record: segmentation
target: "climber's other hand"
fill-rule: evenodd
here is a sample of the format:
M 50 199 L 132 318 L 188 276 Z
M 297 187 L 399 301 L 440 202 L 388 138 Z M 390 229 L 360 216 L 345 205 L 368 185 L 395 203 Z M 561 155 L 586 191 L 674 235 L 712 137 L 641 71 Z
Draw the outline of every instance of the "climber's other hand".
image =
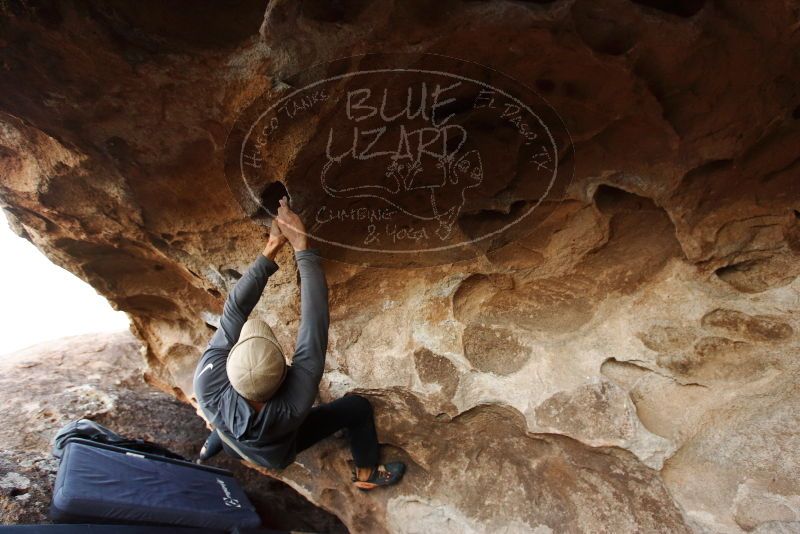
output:
M 280 248 L 287 242 L 287 237 L 283 235 L 279 225 L 275 220 L 273 220 L 270 227 L 270 233 L 268 241 L 263 253 L 264 256 L 274 261 Z
M 276 222 L 273 218 L 270 228 L 269 241 L 279 246 L 281 246 L 288 241 L 286 237 L 281 230 L 280 226 Z
M 289 207 L 287 197 L 284 196 L 279 202 L 278 214 L 275 220 L 278 224 L 282 232 L 294 249 L 295 251 L 306 250 L 308 241 L 305 226 L 299 216 Z

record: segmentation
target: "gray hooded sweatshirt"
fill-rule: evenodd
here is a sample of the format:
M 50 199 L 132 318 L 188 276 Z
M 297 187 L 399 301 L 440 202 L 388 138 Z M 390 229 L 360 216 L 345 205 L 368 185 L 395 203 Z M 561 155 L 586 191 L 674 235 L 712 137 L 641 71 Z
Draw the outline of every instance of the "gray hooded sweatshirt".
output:
M 209 421 L 221 435 L 226 451 L 236 456 L 242 456 L 268 468 L 281 469 L 293 462 L 296 454 L 295 443 L 297 430 L 308 414 L 316 398 L 324 367 L 329 325 L 328 291 L 318 249 L 308 249 L 295 254 L 301 281 L 301 319 L 293 360 L 281 387 L 260 411 L 256 411 L 232 387 L 226 373 L 227 357 L 249 315 L 258 302 L 269 278 L 279 267 L 275 262 L 261 255 L 252 263 L 227 297 L 220 322 L 220 327 L 210 340 L 195 370 L 194 389 L 197 400 Z

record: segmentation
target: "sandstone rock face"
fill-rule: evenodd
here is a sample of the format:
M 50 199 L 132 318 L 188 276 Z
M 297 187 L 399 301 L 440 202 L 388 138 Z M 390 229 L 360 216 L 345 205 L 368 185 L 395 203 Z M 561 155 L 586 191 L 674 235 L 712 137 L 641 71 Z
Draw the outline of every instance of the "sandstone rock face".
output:
M 746 1 L 566 0 L 528 2 L 281 1 L 237 3 L 237 9 L 205 1 L 190 10 L 173 2 L 5 4 L 0 40 L 0 196 L 14 229 L 131 315 L 136 333 L 146 343 L 150 382 L 190 402 L 193 365 L 214 329 L 225 295 L 264 244 L 264 214 L 242 202 L 243 191 L 226 177 L 226 140 L 252 102 L 277 103 L 311 65 L 367 52 L 433 53 L 486 65 L 531 89 L 559 114 L 565 132 L 552 153 L 570 177 L 514 238 L 431 261 L 373 262 L 326 247 L 332 326 L 321 400 L 357 391 L 374 399 L 385 454 L 409 462 L 408 478 L 394 490 L 362 495 L 349 489 L 345 447 L 339 439 L 310 450 L 277 476 L 340 517 L 352 532 L 793 532 L 800 521 L 800 367 L 796 356 L 800 343 L 800 4 L 793 0 Z M 518 146 L 491 121 L 485 125 L 482 182 L 465 196 L 448 238 L 490 229 L 542 196 L 516 178 L 524 162 L 513 155 Z M 266 144 L 269 177 L 254 196 L 266 201 L 279 179 L 307 221 L 319 211 L 317 161 L 329 128 L 341 126 L 321 104 L 311 119 L 286 132 L 282 144 Z M 256 313 L 273 325 L 283 346 L 291 349 L 298 319 L 299 285 L 287 251 Z M 345 239 L 354 229 L 344 222 L 327 237 Z

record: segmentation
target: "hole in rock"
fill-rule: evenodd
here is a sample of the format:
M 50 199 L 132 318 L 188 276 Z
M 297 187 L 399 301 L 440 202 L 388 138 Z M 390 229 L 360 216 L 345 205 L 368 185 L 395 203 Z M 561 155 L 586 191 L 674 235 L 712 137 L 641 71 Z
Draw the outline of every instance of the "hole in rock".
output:
M 792 113 L 792 117 L 797 120 L 800 120 L 800 105 L 796 106 L 798 107 L 795 107 Z
M 714 272 L 720 280 L 727 283 L 735 289 L 744 293 L 760 293 L 774 287 L 781 287 L 792 282 L 798 275 L 783 260 L 780 256 L 767 257 L 748 260 L 721 267 Z
M 240 279 L 243 275 L 238 271 L 234 269 L 231 268 L 227 269 L 223 269 L 222 274 L 228 277 L 232 278 L 236 280 Z
M 305 0 L 301 2 L 301 14 L 305 17 L 312 20 L 331 23 L 338 22 L 349 22 L 355 20 L 367 4 L 367 0 Z
M 480 209 L 475 211 L 462 213 L 458 218 L 457 223 L 460 229 L 471 239 L 488 234 L 497 229 L 519 218 L 529 205 L 528 201 L 522 200 L 515 200 L 506 205 L 505 209 L 499 208 Z
M 150 241 L 157 249 L 161 250 L 165 250 L 169 249 L 169 244 L 163 239 L 159 237 L 155 236 L 150 236 Z
M 743 273 L 746 273 L 755 267 L 758 262 L 754 260 L 750 260 L 721 267 L 715 270 L 715 275 L 724 281 L 730 283 L 730 281 Z
M 211 0 L 197 0 L 189 4 L 180 0 L 141 0 L 137 2 L 90 2 L 89 13 L 111 32 L 118 46 L 134 52 L 137 48 L 152 52 L 159 52 L 192 48 L 214 49 L 231 47 L 248 38 L 257 35 L 267 6 L 267 0 L 230 0 L 226 2 Z
M 733 160 L 729 159 L 720 159 L 706 162 L 686 173 L 683 181 L 690 185 L 699 180 L 707 180 L 708 175 L 725 171 L 733 166 Z
M 652 202 L 647 199 L 613 186 L 603 184 L 598 187 L 594 196 L 594 200 L 597 207 L 602 213 L 614 213 L 622 211 L 637 211 L 652 207 Z
M 536 88 L 543 93 L 551 93 L 555 88 L 555 82 L 549 79 L 536 79 L 535 84 Z
M 130 158 L 130 148 L 126 141 L 122 138 L 114 135 L 105 141 L 105 147 L 109 155 L 118 162 L 127 162 Z
M 3 9 L 10 14 L 13 14 L 18 17 L 25 17 L 35 21 L 40 21 L 44 25 L 50 29 L 55 29 L 59 27 L 63 21 L 63 16 L 60 10 L 57 2 L 3 2 Z
M 619 13 L 619 10 L 612 11 L 607 9 L 602 2 L 579 2 L 574 5 L 572 11 L 575 28 L 579 36 L 588 47 L 599 53 L 615 56 L 625 54 L 636 44 L 637 36 L 637 24 L 628 13 Z
M 704 7 L 706 0 L 632 0 L 634 3 L 659 10 L 671 14 L 685 18 L 692 17 Z
M 285 196 L 290 197 L 284 184 L 279 180 L 268 185 L 262 192 L 260 196 L 261 205 L 270 215 L 277 214 L 280 199 Z
M 221 298 L 222 295 L 221 294 L 218 290 L 212 288 L 208 288 L 207 291 L 210 294 L 216 298 Z
M 800 210 L 795 209 L 794 211 L 793 209 L 794 214 L 797 219 L 800 219 Z

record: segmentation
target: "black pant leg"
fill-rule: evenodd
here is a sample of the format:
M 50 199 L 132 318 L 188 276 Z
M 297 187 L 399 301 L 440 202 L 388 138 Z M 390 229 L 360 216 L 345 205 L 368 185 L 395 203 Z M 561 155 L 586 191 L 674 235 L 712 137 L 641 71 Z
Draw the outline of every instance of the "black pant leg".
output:
M 296 447 L 297 453 L 304 450 L 342 428 L 347 428 L 349 433 L 351 453 L 357 467 L 373 467 L 379 463 L 379 449 L 375 427 L 372 406 L 366 398 L 356 395 L 349 395 L 329 403 L 314 407 L 299 428 L 296 439 Z
M 223 443 L 217 431 L 213 430 L 209 435 L 202 447 L 198 459 L 202 461 L 206 461 L 220 452 L 223 448 Z

